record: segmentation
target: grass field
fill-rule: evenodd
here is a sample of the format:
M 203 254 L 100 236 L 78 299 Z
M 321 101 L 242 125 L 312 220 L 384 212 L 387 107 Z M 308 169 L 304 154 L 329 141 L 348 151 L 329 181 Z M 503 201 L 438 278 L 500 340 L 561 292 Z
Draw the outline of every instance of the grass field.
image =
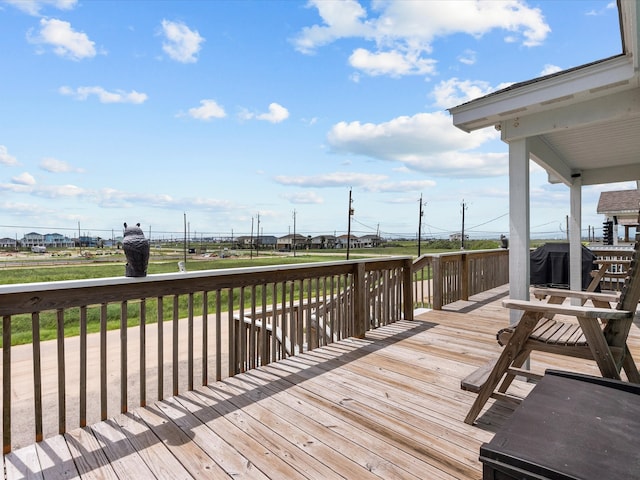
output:
M 126 260 L 122 254 L 99 255 L 97 251 L 94 255 L 86 255 L 75 259 L 62 256 L 25 255 L 18 263 L 15 258 L 4 257 L 0 265 L 0 284 L 9 284 L 43 282 L 124 276 Z M 295 256 L 263 252 L 250 255 L 248 251 L 240 251 L 242 255 L 225 258 L 190 255 L 187 259 L 187 271 L 237 268 L 241 267 L 339 261 L 346 259 L 346 250 L 325 250 L 321 251 L 300 251 Z M 350 259 L 384 256 L 417 256 L 417 248 L 414 242 L 407 242 L 383 248 L 351 249 Z M 30 343 L 32 339 L 32 315 L 17 315 L 12 317 L 12 345 Z M 154 251 L 148 267 L 148 274 L 178 272 L 177 262 L 184 258 L 175 254 L 161 255 Z M 43 312 L 40 316 L 40 340 L 56 339 L 57 318 L 55 312 Z M 79 309 L 65 310 L 65 336 L 79 335 Z M 120 305 L 108 305 L 108 329 L 120 328 Z M 100 327 L 99 308 L 89 308 L 87 328 L 89 333 L 98 332 Z M 128 302 L 128 326 L 140 325 L 138 302 Z M 146 301 L 147 320 L 152 324 L 157 316 L 157 300 L 150 299 Z M 187 298 L 180 297 L 180 317 L 186 317 L 188 311 Z M 437 244 L 440 248 L 421 248 L 422 254 L 452 251 Z M 164 319 L 171 319 L 173 314 L 171 302 L 164 302 Z M 497 248 L 497 241 L 495 245 L 477 244 L 477 248 Z M 229 302 L 225 292 L 222 303 L 225 311 Z M 201 304 L 201 299 L 196 294 L 195 305 Z M 266 293 L 271 303 L 271 289 Z M 239 306 L 239 298 L 234 298 L 234 304 Z

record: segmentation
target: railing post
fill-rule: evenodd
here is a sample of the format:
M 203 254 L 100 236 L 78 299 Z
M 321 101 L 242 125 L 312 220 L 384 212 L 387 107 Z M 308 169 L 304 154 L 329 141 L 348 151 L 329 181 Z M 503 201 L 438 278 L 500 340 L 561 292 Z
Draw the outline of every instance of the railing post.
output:
M 441 263 L 441 257 L 437 254 L 433 259 L 433 279 L 432 283 L 433 287 L 433 310 L 441 310 L 443 305 L 443 283 Z
M 469 268 L 469 256 L 467 253 L 463 252 L 461 256 L 461 269 L 460 274 L 461 276 L 460 280 L 461 286 L 461 299 L 465 301 L 469 299 L 469 292 L 470 290 L 469 285 L 470 281 Z
M 403 270 L 402 286 L 403 298 L 403 316 L 405 320 L 413 320 L 413 308 L 414 304 L 413 291 L 413 275 L 412 266 L 413 264 L 412 259 L 408 258 L 404 263 Z
M 364 338 L 366 331 L 365 325 L 366 319 L 366 299 L 365 276 L 365 265 L 363 261 L 356 264 L 353 276 L 354 292 L 354 326 L 353 336 L 359 338 Z

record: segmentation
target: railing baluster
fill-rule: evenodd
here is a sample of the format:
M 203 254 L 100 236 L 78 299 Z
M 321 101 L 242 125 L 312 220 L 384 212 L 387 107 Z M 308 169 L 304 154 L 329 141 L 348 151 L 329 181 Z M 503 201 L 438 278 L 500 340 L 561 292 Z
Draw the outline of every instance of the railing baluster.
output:
M 164 340 L 163 336 L 164 328 L 164 312 L 163 297 L 160 295 L 157 299 L 157 367 L 157 397 L 160 402 L 164 397 Z
M 238 353 L 239 361 L 237 372 L 244 372 L 249 364 L 248 351 L 248 344 L 247 329 L 245 323 L 245 289 L 242 285 L 239 292 L 239 310 L 237 328 L 235 342 Z
M 236 345 L 237 335 L 236 337 L 234 317 L 233 313 L 234 309 L 234 289 L 229 287 L 228 292 L 228 366 L 229 376 L 234 376 L 238 371 L 238 363 L 239 359 L 237 354 Z
M 101 413 L 100 416 L 101 420 L 107 420 L 107 337 L 107 303 L 102 303 L 100 311 L 100 409 Z
M 256 286 L 252 284 L 251 290 L 251 294 L 250 298 L 251 302 L 251 322 L 249 338 L 249 347 L 250 361 L 249 368 L 251 369 L 256 368 L 257 363 L 257 359 L 256 332 Z
M 173 365 L 172 369 L 173 381 L 173 396 L 178 395 L 179 391 L 179 295 L 173 295 L 173 311 L 172 326 L 173 342 L 172 355 Z
M 79 405 L 79 427 L 86 427 L 87 403 L 87 306 L 80 306 L 80 372 Z
M 202 385 L 204 386 L 208 385 L 208 341 L 209 337 L 208 332 L 208 292 L 203 290 L 202 297 Z
M 269 363 L 270 354 L 269 349 L 269 337 L 267 327 L 267 284 L 263 284 L 260 286 L 261 292 L 261 318 L 260 341 L 261 346 L 260 348 L 262 352 L 260 360 L 260 365 L 265 365 Z
M 295 355 L 296 349 L 298 345 L 297 334 L 296 322 L 295 301 L 295 281 L 291 281 L 289 284 L 289 308 L 288 317 L 289 325 L 290 347 L 290 355 Z
M 188 367 L 188 389 L 189 391 L 193 390 L 194 362 L 194 317 L 194 309 L 193 302 L 194 298 L 193 293 L 189 293 L 188 298 L 188 328 L 187 337 L 188 335 L 187 344 L 188 350 L 187 355 Z
M 64 434 L 66 430 L 66 373 L 64 335 L 64 310 L 59 308 L 56 312 L 57 324 L 57 345 L 58 367 L 58 430 L 59 434 Z
M 39 312 L 32 313 L 32 340 L 34 383 L 34 398 L 35 420 L 35 434 L 36 442 L 42 441 L 43 437 L 42 399 L 42 383 L 41 362 L 40 339 L 40 321 Z
M 221 291 L 219 288 L 216 292 L 215 303 L 216 301 L 215 320 L 215 351 L 216 381 L 220 381 L 222 377 L 221 356 L 221 347 L 222 343 L 221 332 Z M 228 334 L 230 338 L 233 336 L 233 332 L 229 329 Z M 229 318 L 233 318 L 233 312 L 229 311 Z
M 139 394 L 140 396 L 140 406 L 146 406 L 146 303 L 145 299 L 141 299 L 139 312 L 140 316 L 139 337 L 139 354 L 140 376 Z
M 310 277 L 306 282 L 307 287 L 306 290 L 306 308 L 304 309 L 307 314 L 303 315 L 306 334 L 306 338 L 307 350 L 313 350 L 312 337 L 312 321 L 311 317 L 312 291 L 312 280 Z
M 271 361 L 273 362 L 277 361 L 278 350 L 277 337 L 277 320 L 278 316 L 277 303 L 278 298 L 277 291 L 277 283 L 273 281 L 272 286 L 272 305 L 271 324 L 272 328 L 271 333 Z
M 3 454 L 8 454 L 11 450 L 11 397 L 12 393 L 11 384 L 11 316 L 5 315 L 3 318 L 3 352 L 2 356 L 3 362 L 2 370 L 3 374 L 3 406 L 2 410 L 3 414 Z
M 282 309 L 280 318 L 280 322 L 282 334 L 282 341 L 280 347 L 281 352 L 279 357 L 283 359 L 288 356 L 287 349 L 287 344 L 289 332 L 287 326 L 287 282 L 285 281 L 281 283 L 281 303 Z M 289 339 L 290 346 L 292 342 Z
M 128 327 L 127 323 L 128 311 L 128 306 L 127 301 L 121 302 L 120 325 L 120 370 L 121 402 L 120 409 L 121 413 L 126 413 L 128 409 L 128 376 L 127 335 Z

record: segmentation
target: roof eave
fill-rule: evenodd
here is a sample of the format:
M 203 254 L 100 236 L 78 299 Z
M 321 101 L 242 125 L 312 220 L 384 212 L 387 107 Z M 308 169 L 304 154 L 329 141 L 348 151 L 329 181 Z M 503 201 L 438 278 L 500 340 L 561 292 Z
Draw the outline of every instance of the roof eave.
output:
M 498 124 L 505 120 L 531 113 L 556 108 L 560 102 L 570 103 L 581 97 L 595 97 L 632 88 L 638 85 L 635 67 L 631 56 L 622 54 L 617 56 L 579 68 L 569 70 L 528 82 L 512 86 L 502 90 L 449 109 L 453 117 L 453 124 L 465 132 L 469 132 Z

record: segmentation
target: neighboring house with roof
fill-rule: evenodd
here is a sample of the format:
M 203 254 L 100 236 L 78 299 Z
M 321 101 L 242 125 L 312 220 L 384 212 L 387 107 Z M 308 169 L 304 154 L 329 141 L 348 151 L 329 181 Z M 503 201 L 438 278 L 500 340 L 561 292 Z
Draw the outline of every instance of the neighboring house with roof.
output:
M 285 250 L 290 251 L 294 249 L 298 250 L 306 247 L 308 240 L 305 236 L 298 234 L 288 234 L 277 239 L 277 248 L 281 250 Z
M 44 245 L 52 247 L 62 247 L 69 248 L 74 246 L 74 241 L 61 234 L 57 233 L 48 233 L 44 235 Z
M 382 239 L 378 235 L 372 234 L 367 235 L 359 237 L 361 247 L 366 248 L 372 248 L 380 246 L 382 243 Z
M 624 227 L 624 234 L 623 241 L 628 243 L 630 237 L 629 232 L 631 228 L 638 229 L 638 218 L 640 207 L 640 190 L 636 189 L 631 190 L 609 191 L 601 193 L 597 207 L 597 213 L 605 216 L 605 222 L 612 222 L 613 226 L 613 245 L 617 244 L 619 237 L 619 227 Z
M 311 238 L 311 248 L 316 249 L 330 249 L 335 248 L 336 241 L 336 237 L 333 235 L 319 235 Z
M 8 248 L 15 249 L 17 244 L 16 240 L 12 238 L 6 237 L 4 238 L 0 238 L 0 248 Z
M 44 235 L 40 234 L 36 232 L 31 232 L 23 236 L 21 242 L 22 246 L 27 247 L 40 246 L 44 246 Z

